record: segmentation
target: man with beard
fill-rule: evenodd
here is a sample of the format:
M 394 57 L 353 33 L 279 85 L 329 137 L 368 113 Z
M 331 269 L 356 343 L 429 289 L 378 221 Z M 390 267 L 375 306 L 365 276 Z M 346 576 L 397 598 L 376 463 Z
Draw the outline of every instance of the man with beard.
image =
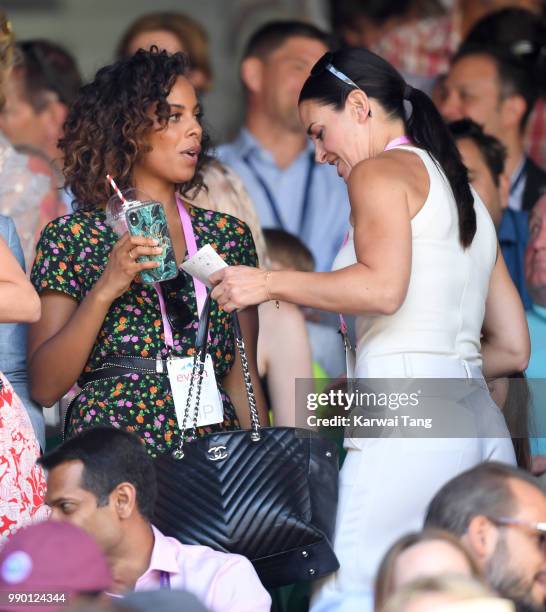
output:
M 244 52 L 240 70 L 246 101 L 245 124 L 234 141 L 218 147 L 218 155 L 222 162 L 233 168 L 243 181 L 255 205 L 263 228 L 283 229 L 299 237 L 313 253 L 317 271 L 329 271 L 348 229 L 349 208 L 345 183 L 337 176 L 335 168 L 315 162 L 313 145 L 307 137 L 298 113 L 298 99 L 300 91 L 314 64 L 328 49 L 328 36 L 313 25 L 296 21 L 280 21 L 267 23 L 252 35 Z
M 429 504 L 425 520 L 425 526 L 443 529 L 460 538 L 480 567 L 489 586 L 501 596 L 512 600 L 519 611 L 543 612 L 546 593 L 546 496 L 533 476 L 523 470 L 507 465 L 488 461 L 454 478 L 441 488 Z

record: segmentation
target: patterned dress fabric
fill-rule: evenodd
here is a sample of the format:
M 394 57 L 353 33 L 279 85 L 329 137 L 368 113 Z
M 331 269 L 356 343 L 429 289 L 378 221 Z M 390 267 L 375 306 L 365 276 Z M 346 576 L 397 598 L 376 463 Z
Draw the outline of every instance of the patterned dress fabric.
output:
M 0 372 L 0 466 L 0 544 L 12 535 L 21 527 L 30 522 L 47 519 L 47 507 L 43 504 L 46 485 L 43 470 L 35 463 L 40 451 L 28 414 L 7 379 Z
M 27 271 L 31 266 L 34 258 L 36 243 L 40 232 L 46 223 L 60 215 L 66 210 L 60 201 L 57 194 L 54 176 L 46 161 L 36 156 L 31 157 L 17 152 L 0 132 L 0 194 L 0 214 L 11 217 L 15 224 L 22 245 Z
M 94 425 L 111 425 L 133 431 L 141 437 L 152 456 L 166 452 L 179 440 L 180 435 L 167 376 L 139 371 L 115 378 L 97 380 L 84 385 L 72 402 L 68 427 L 69 435 Z M 80 303 L 104 272 L 111 249 L 119 238 L 106 224 L 104 210 L 99 209 L 89 212 L 80 211 L 57 219 L 47 225 L 40 239 L 31 276 L 31 280 L 39 293 L 49 290 L 62 292 Z M 158 354 L 165 358 L 170 354 L 165 344 L 159 301 L 153 286 L 134 281 L 127 292 L 113 302 L 107 314 L 85 367 L 85 372 L 99 368 L 106 357 L 115 355 L 142 357 L 155 360 Z M 190 206 L 189 210 L 198 249 L 209 243 L 229 265 L 258 265 L 252 234 L 244 223 L 232 216 Z M 231 369 L 236 354 L 230 316 L 212 302 L 209 351 L 211 355 L 224 406 L 224 423 L 197 429 L 199 435 L 218 430 L 233 429 L 239 426 L 231 400 L 222 389 L 221 381 Z M 165 292 L 168 310 L 170 301 L 181 312 L 185 303 L 193 315 L 189 321 L 173 328 L 174 355 L 183 357 L 193 355 L 198 321 L 194 285 L 191 277 L 181 270 L 175 284 L 171 280 Z

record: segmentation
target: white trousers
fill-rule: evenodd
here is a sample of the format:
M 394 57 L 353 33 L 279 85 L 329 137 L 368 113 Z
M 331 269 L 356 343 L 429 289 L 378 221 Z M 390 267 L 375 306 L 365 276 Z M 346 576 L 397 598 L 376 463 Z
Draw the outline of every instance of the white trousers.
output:
M 381 378 L 476 378 L 478 392 L 472 393 L 470 411 L 474 411 L 478 421 L 487 425 L 487 432 L 499 431 L 499 437 L 480 437 L 479 432 L 471 438 L 367 438 L 347 441 L 348 452 L 341 471 L 334 548 L 341 568 L 335 573 L 316 583 L 313 594 L 311 610 L 343 610 L 343 601 L 362 595 L 362 610 L 369 609 L 376 571 L 383 556 L 392 543 L 406 533 L 421 529 L 427 505 L 442 485 L 458 474 L 484 461 L 493 460 L 515 464 L 513 447 L 501 412 L 491 399 L 480 369 L 461 360 L 429 355 L 412 355 L 404 354 L 365 360 L 356 367 L 360 377 Z

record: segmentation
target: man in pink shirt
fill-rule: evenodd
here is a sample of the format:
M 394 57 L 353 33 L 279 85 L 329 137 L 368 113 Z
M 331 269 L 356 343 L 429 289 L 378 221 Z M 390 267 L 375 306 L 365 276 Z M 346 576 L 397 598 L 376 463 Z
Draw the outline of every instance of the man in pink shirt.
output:
M 162 588 L 190 591 L 212 612 L 265 612 L 270 610 L 271 600 L 251 564 L 245 557 L 218 552 L 204 546 L 185 545 L 173 538 L 167 537 L 151 524 L 156 494 L 156 481 L 154 463 L 138 439 L 128 432 L 108 427 L 94 427 L 86 430 L 39 459 L 39 463 L 48 471 L 46 503 L 51 507 L 51 519 L 70 522 L 82 528 L 95 538 L 103 550 L 112 570 L 113 582 L 110 592 L 118 595 L 128 591 L 148 591 Z

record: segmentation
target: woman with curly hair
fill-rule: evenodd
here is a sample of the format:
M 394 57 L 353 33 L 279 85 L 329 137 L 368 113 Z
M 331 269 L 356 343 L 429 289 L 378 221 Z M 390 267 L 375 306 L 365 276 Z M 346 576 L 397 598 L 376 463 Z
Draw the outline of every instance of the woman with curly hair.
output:
M 75 198 L 75 213 L 50 223 L 41 236 L 31 278 L 42 299 L 42 317 L 29 334 L 29 366 L 33 398 L 48 407 L 61 397 L 77 382 L 82 389 L 69 406 L 66 423 L 69 435 L 93 425 L 108 424 L 134 431 L 144 440 L 151 455 L 167 452 L 181 437 L 166 368 L 168 355 L 191 356 L 195 342 L 198 314 L 193 278 L 181 270 L 175 279 L 161 283 L 161 291 L 172 333 L 171 351 L 167 348 L 159 296 L 153 286 L 138 282 L 138 273 L 157 265 L 151 261 L 139 261 L 139 257 L 162 252 L 149 237 L 118 236 L 106 224 L 105 206 L 111 194 L 106 174 L 114 175 L 122 191 L 132 187 L 163 204 L 178 266 L 185 260 L 187 247 L 177 200 L 201 185 L 200 172 L 207 144 L 201 124 L 201 112 L 193 86 L 188 81 L 185 55 L 145 50 L 100 70 L 93 81 L 83 88 L 67 119 L 63 143 L 66 181 Z M 229 316 L 214 304 L 211 313 L 210 343 L 215 372 L 223 402 L 224 422 L 198 429 L 198 433 L 249 425 L 240 357 L 236 354 Z M 255 247 L 248 227 L 234 217 L 190 206 L 186 201 L 182 209 L 188 212 L 198 248 L 210 243 L 228 264 L 243 263 L 256 266 Z M 258 323 L 256 308 L 241 313 L 240 321 L 246 341 L 252 377 L 258 382 L 255 354 Z M 264 397 L 257 385 L 259 409 L 265 419 Z M 127 374 L 103 366 L 113 363 L 123 366 Z

